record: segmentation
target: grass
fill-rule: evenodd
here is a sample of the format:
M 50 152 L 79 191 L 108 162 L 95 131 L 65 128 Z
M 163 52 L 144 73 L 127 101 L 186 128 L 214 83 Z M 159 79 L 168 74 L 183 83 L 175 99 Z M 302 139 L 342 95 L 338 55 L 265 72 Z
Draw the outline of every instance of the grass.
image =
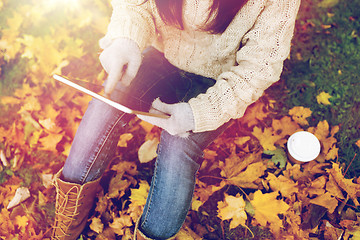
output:
M 290 59 L 285 62 L 281 85 L 289 94 L 271 94 L 283 103 L 284 111 L 295 106 L 309 107 L 313 112 L 311 123 L 316 123 L 326 119 L 331 126 L 340 125 L 340 130 L 336 137 L 338 141 L 339 153 L 339 161 L 348 168 L 347 177 L 353 177 L 358 176 L 360 171 L 360 149 L 354 144 L 360 138 L 360 83 L 359 69 L 360 63 L 360 1 L 342 1 L 331 8 L 321 8 L 316 4 L 320 1 L 303 0 L 299 14 Z M 318 104 L 315 97 L 323 91 L 331 95 L 330 101 L 331 105 Z

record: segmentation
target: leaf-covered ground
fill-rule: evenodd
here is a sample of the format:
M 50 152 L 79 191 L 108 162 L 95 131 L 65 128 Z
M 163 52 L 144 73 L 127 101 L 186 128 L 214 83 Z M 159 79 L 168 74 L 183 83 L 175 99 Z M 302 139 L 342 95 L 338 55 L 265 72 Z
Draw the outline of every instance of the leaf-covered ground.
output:
M 192 206 L 185 223 L 176 239 L 360 239 L 359 216 L 360 178 L 358 172 L 360 143 L 359 90 L 357 65 L 360 61 L 359 44 L 359 1 L 345 1 L 341 3 L 335 0 L 313 1 L 304 0 L 300 12 L 291 55 L 286 62 L 282 80 L 267 91 L 264 96 L 249 108 L 244 117 L 236 121 L 213 143 L 205 151 L 202 164 L 198 174 Z M 70 148 L 73 137 L 90 98 L 56 82 L 50 77 L 55 73 L 86 80 L 101 84 L 106 77 L 98 61 L 98 39 L 105 33 L 111 12 L 110 1 L 90 0 L 65 1 L 47 0 L 2 0 L 0 4 L 0 89 L 1 93 L 0 122 L 0 239 L 40 239 L 49 238 L 54 215 L 55 190 L 51 183 L 53 175 L 62 167 Z M 151 179 L 160 129 L 134 118 L 120 139 L 116 150 L 116 156 L 101 180 L 102 190 L 97 197 L 86 227 L 79 239 L 131 239 L 134 224 L 140 215 L 145 202 Z M 320 140 L 322 148 L 320 156 L 314 161 L 302 165 L 291 163 L 287 157 L 286 143 L 289 135 L 301 130 L 312 132 Z M 340 32 L 340 24 L 345 25 Z

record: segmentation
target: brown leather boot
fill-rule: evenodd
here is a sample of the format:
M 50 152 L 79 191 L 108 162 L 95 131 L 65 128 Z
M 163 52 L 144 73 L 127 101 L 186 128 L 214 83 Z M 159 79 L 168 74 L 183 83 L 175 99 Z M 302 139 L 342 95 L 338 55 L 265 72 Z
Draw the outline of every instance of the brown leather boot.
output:
M 60 179 L 62 168 L 55 176 L 54 184 L 56 188 L 55 222 L 51 239 L 62 240 L 76 240 L 86 225 L 89 212 L 93 205 L 95 196 L 98 190 L 100 178 L 94 181 L 86 183 L 83 185 L 67 182 Z

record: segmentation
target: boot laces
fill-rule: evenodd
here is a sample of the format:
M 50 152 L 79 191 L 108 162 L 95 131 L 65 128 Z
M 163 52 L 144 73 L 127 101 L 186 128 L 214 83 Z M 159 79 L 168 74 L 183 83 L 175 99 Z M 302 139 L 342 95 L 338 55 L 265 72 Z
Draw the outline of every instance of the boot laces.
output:
M 83 198 L 83 196 L 79 197 L 79 186 L 75 186 L 71 188 L 65 193 L 59 189 L 57 202 L 58 204 L 55 211 L 55 221 L 53 227 L 54 231 L 59 230 L 60 234 L 57 233 L 57 236 L 54 236 L 54 239 L 60 239 L 61 237 L 70 236 L 67 232 L 67 230 L 79 214 L 78 209 L 81 205 L 81 201 Z M 62 201 L 59 200 L 62 199 Z

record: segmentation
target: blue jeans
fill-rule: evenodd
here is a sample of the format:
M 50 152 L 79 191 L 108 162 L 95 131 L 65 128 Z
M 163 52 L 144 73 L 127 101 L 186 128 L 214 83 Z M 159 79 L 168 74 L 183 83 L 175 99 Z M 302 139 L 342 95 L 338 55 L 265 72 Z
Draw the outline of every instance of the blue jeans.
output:
M 190 207 L 195 184 L 195 177 L 200 165 L 204 149 L 219 135 L 225 130 L 229 124 L 225 124 L 215 131 L 192 133 L 186 138 L 171 135 L 163 130 L 158 148 L 158 155 L 147 201 L 140 219 L 139 228 L 147 237 L 154 239 L 166 239 L 172 237 L 180 230 Z M 90 102 L 87 110 L 83 117 L 74 139 L 70 153 L 65 163 L 62 174 L 65 181 L 83 184 L 101 177 L 113 157 L 120 136 L 125 130 L 127 123 L 133 117 L 95 99 Z M 144 54 L 143 62 L 136 77 L 129 87 L 125 88 L 119 85 L 112 95 L 113 99 L 137 110 L 148 111 L 153 100 L 158 97 L 166 103 L 175 103 L 188 100 L 204 92 L 215 83 L 216 80 L 185 72 L 173 66 L 164 58 L 163 54 L 153 49 L 148 49 Z

